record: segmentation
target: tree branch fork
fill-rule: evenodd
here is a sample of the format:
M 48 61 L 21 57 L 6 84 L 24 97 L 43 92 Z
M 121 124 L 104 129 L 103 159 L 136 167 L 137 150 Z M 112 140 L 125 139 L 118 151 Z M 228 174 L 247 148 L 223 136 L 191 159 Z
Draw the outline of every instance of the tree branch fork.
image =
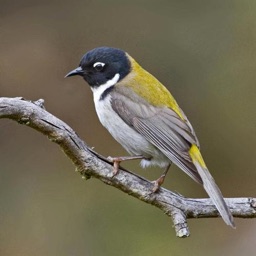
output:
M 194 218 L 219 217 L 218 211 L 213 204 L 210 199 L 199 199 L 187 198 L 161 187 L 157 193 L 152 193 L 153 183 L 140 176 L 122 168 L 121 167 L 117 175 L 113 176 L 113 167 L 107 158 L 103 157 L 93 150 L 82 140 L 79 137 L 71 127 L 44 109 L 44 100 L 41 99 L 33 102 L 20 97 L 14 98 L 8 98 L 2 97 L 0 100 L 0 118 L 7 118 L 32 128 L 47 136 L 53 142 L 58 144 L 73 163 L 82 176 L 86 178 L 94 177 L 109 185 L 114 187 L 144 202 L 155 206 L 164 212 L 168 216 L 172 218 L 177 237 L 188 237 L 190 234 L 187 222 L 187 219 Z M 243 218 L 256 218 L 256 198 L 249 197 L 247 198 L 226 198 L 227 205 L 229 206 L 234 217 Z

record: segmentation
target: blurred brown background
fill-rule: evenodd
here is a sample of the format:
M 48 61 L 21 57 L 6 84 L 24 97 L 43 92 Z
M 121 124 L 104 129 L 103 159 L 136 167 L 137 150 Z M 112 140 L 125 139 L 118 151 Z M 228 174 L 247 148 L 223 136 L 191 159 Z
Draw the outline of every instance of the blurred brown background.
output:
M 194 126 L 201 143 L 202 151 L 209 168 L 226 197 L 255 196 L 256 166 L 255 148 L 256 140 L 256 88 L 255 84 L 256 78 L 256 2 L 252 0 L 180 1 L 176 0 L 148 1 L 91 1 L 87 0 L 75 1 L 32 1 L 28 0 L 20 1 L 0 0 L 0 96 L 11 97 L 21 96 L 33 100 L 44 98 L 47 110 L 68 123 L 91 146 L 104 155 L 118 156 L 127 154 L 110 136 L 99 123 L 95 113 L 90 88 L 81 78 L 63 79 L 66 73 L 77 66 L 83 54 L 90 49 L 103 45 L 123 48 L 170 89 Z M 69 256 L 92 255 L 184 255 L 188 253 L 192 255 L 247 255 L 255 253 L 256 220 L 244 220 L 236 219 L 237 229 L 233 230 L 227 227 L 221 219 L 188 220 L 192 236 L 187 239 L 176 239 L 171 221 L 162 212 L 94 179 L 85 182 L 74 171 L 74 167 L 57 146 L 36 131 L 8 120 L 0 120 L 0 255 L 8 256 L 57 255 Z M 206 197 L 204 190 L 174 166 L 166 179 L 165 187 L 189 197 Z M 158 177 L 162 170 L 152 169 L 142 170 L 137 163 L 125 163 L 126 167 L 152 180 Z

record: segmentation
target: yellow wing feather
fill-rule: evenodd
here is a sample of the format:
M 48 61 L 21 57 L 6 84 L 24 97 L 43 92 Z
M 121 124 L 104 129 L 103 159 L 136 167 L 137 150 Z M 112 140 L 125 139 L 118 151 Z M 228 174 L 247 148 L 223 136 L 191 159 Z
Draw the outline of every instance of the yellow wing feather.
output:
M 198 147 L 194 144 L 193 144 L 190 149 L 189 152 L 189 154 L 193 162 L 197 162 L 202 166 L 200 167 L 207 168 L 202 156 Z

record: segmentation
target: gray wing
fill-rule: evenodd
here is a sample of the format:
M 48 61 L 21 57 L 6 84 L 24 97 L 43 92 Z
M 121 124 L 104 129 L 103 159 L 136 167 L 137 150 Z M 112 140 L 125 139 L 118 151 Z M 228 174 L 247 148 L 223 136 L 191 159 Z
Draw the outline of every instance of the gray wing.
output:
M 155 146 L 174 163 L 198 183 L 203 183 L 198 173 L 196 168 L 192 162 L 188 152 L 192 144 L 196 144 L 199 148 L 198 140 L 191 125 L 185 116 L 185 120 L 182 120 L 174 111 L 169 108 L 158 108 L 150 105 L 141 98 L 133 94 L 126 88 L 117 88 L 111 92 L 111 101 L 112 107 L 116 112 L 126 123 L 143 136 Z

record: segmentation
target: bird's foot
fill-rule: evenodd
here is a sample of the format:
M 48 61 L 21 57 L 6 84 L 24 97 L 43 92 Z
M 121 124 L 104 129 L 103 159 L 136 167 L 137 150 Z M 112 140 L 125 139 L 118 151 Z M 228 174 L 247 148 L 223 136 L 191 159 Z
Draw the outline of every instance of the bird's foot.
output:
M 132 156 L 116 157 L 110 157 L 110 155 L 107 159 L 111 162 L 113 163 L 113 177 L 117 175 L 119 171 L 119 167 L 121 162 L 124 161 L 132 160 L 143 159 L 143 156 Z
M 167 175 L 162 174 L 164 175 L 162 175 L 156 180 L 151 183 L 153 183 L 153 187 L 152 192 L 155 193 L 156 193 L 164 182 L 165 176 Z
M 154 193 L 156 193 L 164 182 L 166 176 L 171 165 L 170 163 L 166 168 L 162 175 L 157 179 L 158 180 L 153 181 L 153 186 L 154 184 L 152 191 Z

